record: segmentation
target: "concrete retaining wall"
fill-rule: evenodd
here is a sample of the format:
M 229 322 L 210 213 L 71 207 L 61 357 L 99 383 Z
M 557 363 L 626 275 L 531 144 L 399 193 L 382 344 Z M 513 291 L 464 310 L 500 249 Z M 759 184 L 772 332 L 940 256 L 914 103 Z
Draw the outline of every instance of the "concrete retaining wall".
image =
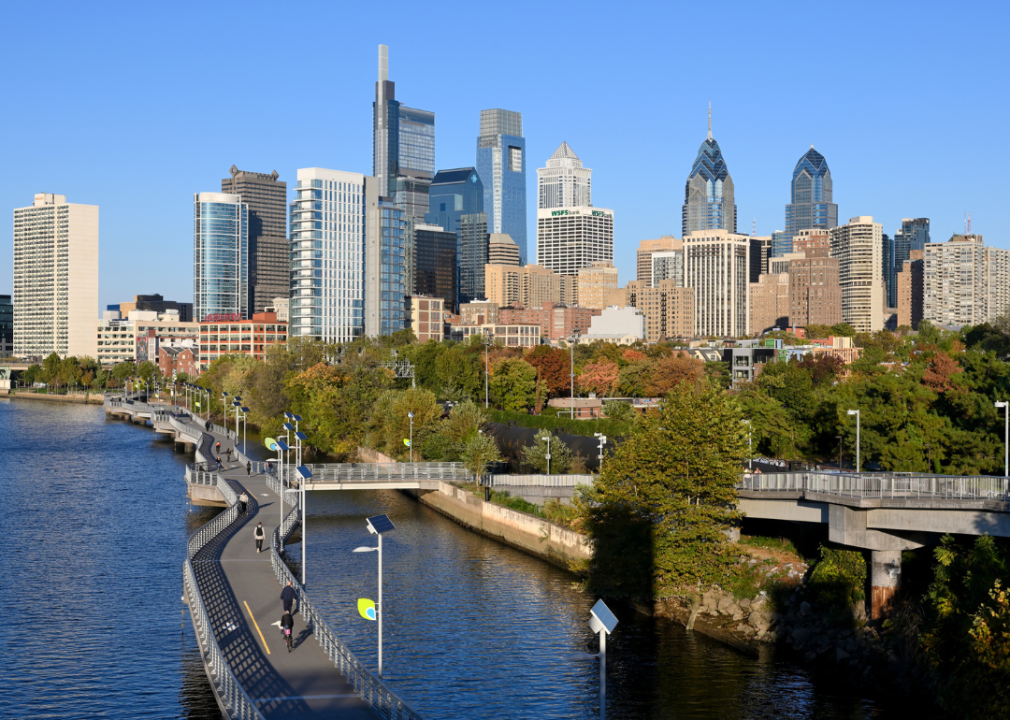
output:
M 7 397 L 20 400 L 35 400 L 48 402 L 82 404 L 94 404 L 99 405 L 104 404 L 104 397 L 101 393 L 65 395 L 52 395 L 28 393 L 10 393 Z
M 374 449 L 362 447 L 358 446 L 358 454 L 361 462 L 368 463 L 375 463 L 379 464 L 388 463 L 397 463 L 398 461 Z
M 486 502 L 468 491 L 440 481 L 438 490 L 405 490 L 421 502 L 468 528 L 519 549 L 547 560 L 553 564 L 568 570 L 572 570 L 572 563 L 588 560 L 593 553 L 588 537 L 537 517 Z
M 496 491 L 507 491 L 513 497 L 520 497 L 532 503 L 542 505 L 546 500 L 555 499 L 565 504 L 571 504 L 575 491 L 575 487 L 548 487 L 526 486 L 515 486 L 503 484 L 497 484 L 492 488 Z

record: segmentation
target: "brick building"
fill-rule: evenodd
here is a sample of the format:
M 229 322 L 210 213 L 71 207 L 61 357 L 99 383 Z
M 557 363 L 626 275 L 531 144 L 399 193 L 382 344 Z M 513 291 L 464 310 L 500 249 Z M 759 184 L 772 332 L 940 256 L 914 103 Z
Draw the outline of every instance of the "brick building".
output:
M 924 263 L 922 250 L 910 250 L 910 259 L 903 261 L 902 267 L 897 274 L 897 327 L 907 326 L 917 330 L 924 314 Z
M 200 345 L 199 360 L 200 372 L 205 371 L 214 360 L 223 355 L 246 355 L 262 360 L 268 347 L 275 344 L 285 344 L 287 339 L 288 323 L 277 321 L 277 314 L 272 312 L 254 313 L 251 319 L 245 320 L 236 319 L 220 320 L 214 319 L 200 323 Z
M 158 352 L 158 365 L 163 377 L 173 377 L 178 374 L 185 373 L 193 378 L 200 373 L 198 359 L 191 348 L 179 347 L 160 346 Z
M 839 260 L 830 256 L 830 247 L 822 245 L 811 245 L 803 250 L 804 258 L 791 260 L 789 266 L 789 321 L 792 326 L 803 327 L 813 324 L 833 325 L 842 322 L 842 297 L 839 276 Z M 803 231 L 811 233 L 820 232 L 825 235 L 824 231 Z M 794 239 L 794 247 L 800 242 Z
M 542 336 L 552 340 L 569 339 L 575 329 L 579 330 L 583 335 L 587 332 L 593 316 L 601 315 L 602 310 L 593 308 L 573 307 L 558 303 L 545 302 L 540 308 L 524 308 L 520 306 L 504 307 L 497 310 L 497 322 L 504 324 L 536 324 L 540 326 Z
M 445 335 L 444 324 L 444 299 L 416 295 L 408 297 L 407 308 L 407 327 L 412 330 L 419 343 L 425 343 L 429 340 L 442 341 Z
M 694 288 L 678 287 L 675 280 L 671 279 L 659 280 L 656 287 L 641 286 L 635 281 L 632 298 L 634 302 L 632 306 L 641 310 L 645 316 L 646 326 L 646 341 L 657 342 L 670 338 L 691 338 L 694 333 Z
M 752 333 L 759 335 L 764 332 L 775 328 L 784 329 L 788 326 L 790 293 L 789 273 L 777 273 L 760 276 L 758 283 L 749 283 L 750 299 L 750 328 Z

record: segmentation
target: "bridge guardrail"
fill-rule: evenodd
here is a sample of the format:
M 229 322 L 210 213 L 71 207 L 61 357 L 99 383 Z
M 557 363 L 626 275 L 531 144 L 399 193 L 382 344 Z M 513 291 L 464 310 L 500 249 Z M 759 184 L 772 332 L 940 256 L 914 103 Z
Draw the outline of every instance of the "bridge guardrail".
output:
M 429 463 L 352 463 L 330 464 L 307 464 L 313 475 L 312 482 L 327 481 L 340 481 L 344 482 L 397 479 L 440 480 L 473 480 L 474 476 L 462 463 L 433 462 Z
M 753 491 L 796 491 L 838 495 L 847 497 L 907 499 L 912 498 L 931 498 L 981 500 L 1007 498 L 1007 478 L 988 476 L 954 476 L 902 473 L 849 473 L 793 472 L 789 473 L 745 473 L 737 489 Z
M 218 644 L 196 580 L 192 562 L 195 556 L 208 542 L 231 524 L 238 517 L 237 496 L 227 481 L 218 485 L 229 505 L 228 509 L 221 513 L 190 536 L 188 543 L 189 556 L 184 563 L 184 582 L 189 600 L 190 613 L 193 618 L 204 659 L 217 686 L 217 691 L 225 706 L 229 717 L 239 720 L 260 720 L 264 717 L 234 675 Z
M 484 477 L 489 480 L 488 484 L 493 487 L 500 486 L 525 487 L 575 487 L 579 485 L 594 485 L 594 475 L 571 474 L 563 475 L 542 475 L 538 474 L 524 475 L 493 474 Z
M 300 494 L 294 493 L 295 503 L 280 525 L 274 529 L 271 539 L 271 562 L 277 578 L 282 586 L 289 580 L 297 594 L 299 611 L 311 629 L 318 643 L 337 669 L 351 684 L 360 697 L 371 705 L 381 717 L 390 720 L 422 720 L 421 716 L 415 711 L 356 658 L 330 627 L 308 598 L 304 588 L 279 555 L 285 541 L 299 521 L 300 505 Z M 270 475 L 267 483 L 276 494 L 281 490 L 279 482 Z

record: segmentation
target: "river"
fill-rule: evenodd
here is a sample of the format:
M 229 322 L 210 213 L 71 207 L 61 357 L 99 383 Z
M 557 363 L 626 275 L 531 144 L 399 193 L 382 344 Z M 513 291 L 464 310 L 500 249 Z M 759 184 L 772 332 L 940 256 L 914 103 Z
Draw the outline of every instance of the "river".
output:
M 187 506 L 182 470 L 188 458 L 149 430 L 105 417 L 102 407 L 0 400 L 0 535 L 8 545 L 0 594 L 8 618 L 1 642 L 6 671 L 0 674 L 0 718 L 218 718 L 217 708 L 203 672 L 189 616 L 183 615 L 181 572 L 187 535 L 216 513 Z M 573 652 L 596 651 L 596 639 L 585 623 L 595 599 L 579 591 L 575 577 L 546 563 L 468 531 L 394 490 L 312 493 L 308 502 L 308 590 L 360 658 L 375 666 L 375 625 L 357 616 L 356 598 L 376 596 L 376 555 L 350 551 L 374 542 L 365 529 L 364 517 L 386 512 L 397 526 L 384 540 L 385 679 L 426 718 L 597 718 L 598 669 L 594 663 L 569 660 Z M 608 642 L 608 718 L 780 718 L 850 720 L 903 716 L 849 689 L 833 689 L 830 677 L 817 677 L 769 652 L 754 660 L 669 622 L 651 619 L 615 604 L 620 623 Z

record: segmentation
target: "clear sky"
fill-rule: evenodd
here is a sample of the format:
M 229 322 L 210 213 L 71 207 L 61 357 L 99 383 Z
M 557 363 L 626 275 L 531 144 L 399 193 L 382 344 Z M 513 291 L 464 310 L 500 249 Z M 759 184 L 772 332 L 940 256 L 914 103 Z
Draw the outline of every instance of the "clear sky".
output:
M 934 242 L 961 231 L 966 210 L 988 245 L 1009 248 L 1006 121 L 1010 113 L 1007 3 L 950 2 L 740 3 L 724 0 L 717 3 L 264 3 L 7 3 L 0 30 L 0 208 L 27 207 L 37 191 L 66 194 L 70 202 L 100 205 L 100 304 L 123 302 L 138 293 L 162 293 L 167 299 L 192 300 L 192 193 L 218 190 L 230 167 L 278 173 L 293 187 L 297 168 L 315 166 L 370 174 L 372 105 L 379 43 L 390 47 L 390 72 L 399 101 L 436 113 L 436 167 L 474 165 L 480 109 L 501 107 L 522 112 L 528 153 L 529 251 L 534 258 L 536 171 L 565 139 L 593 172 L 593 204 L 615 210 L 615 259 L 623 283 L 634 277 L 638 241 L 680 232 L 684 183 L 705 132 L 708 102 L 713 103 L 713 129 L 735 183 L 740 231 L 764 235 L 783 228 L 791 171 L 811 143 L 829 160 L 840 219 L 871 214 L 892 235 L 903 217 L 930 217 Z M 0 273 L 0 294 L 12 290 L 12 223 L 9 219 L 2 236 L 7 259 Z

